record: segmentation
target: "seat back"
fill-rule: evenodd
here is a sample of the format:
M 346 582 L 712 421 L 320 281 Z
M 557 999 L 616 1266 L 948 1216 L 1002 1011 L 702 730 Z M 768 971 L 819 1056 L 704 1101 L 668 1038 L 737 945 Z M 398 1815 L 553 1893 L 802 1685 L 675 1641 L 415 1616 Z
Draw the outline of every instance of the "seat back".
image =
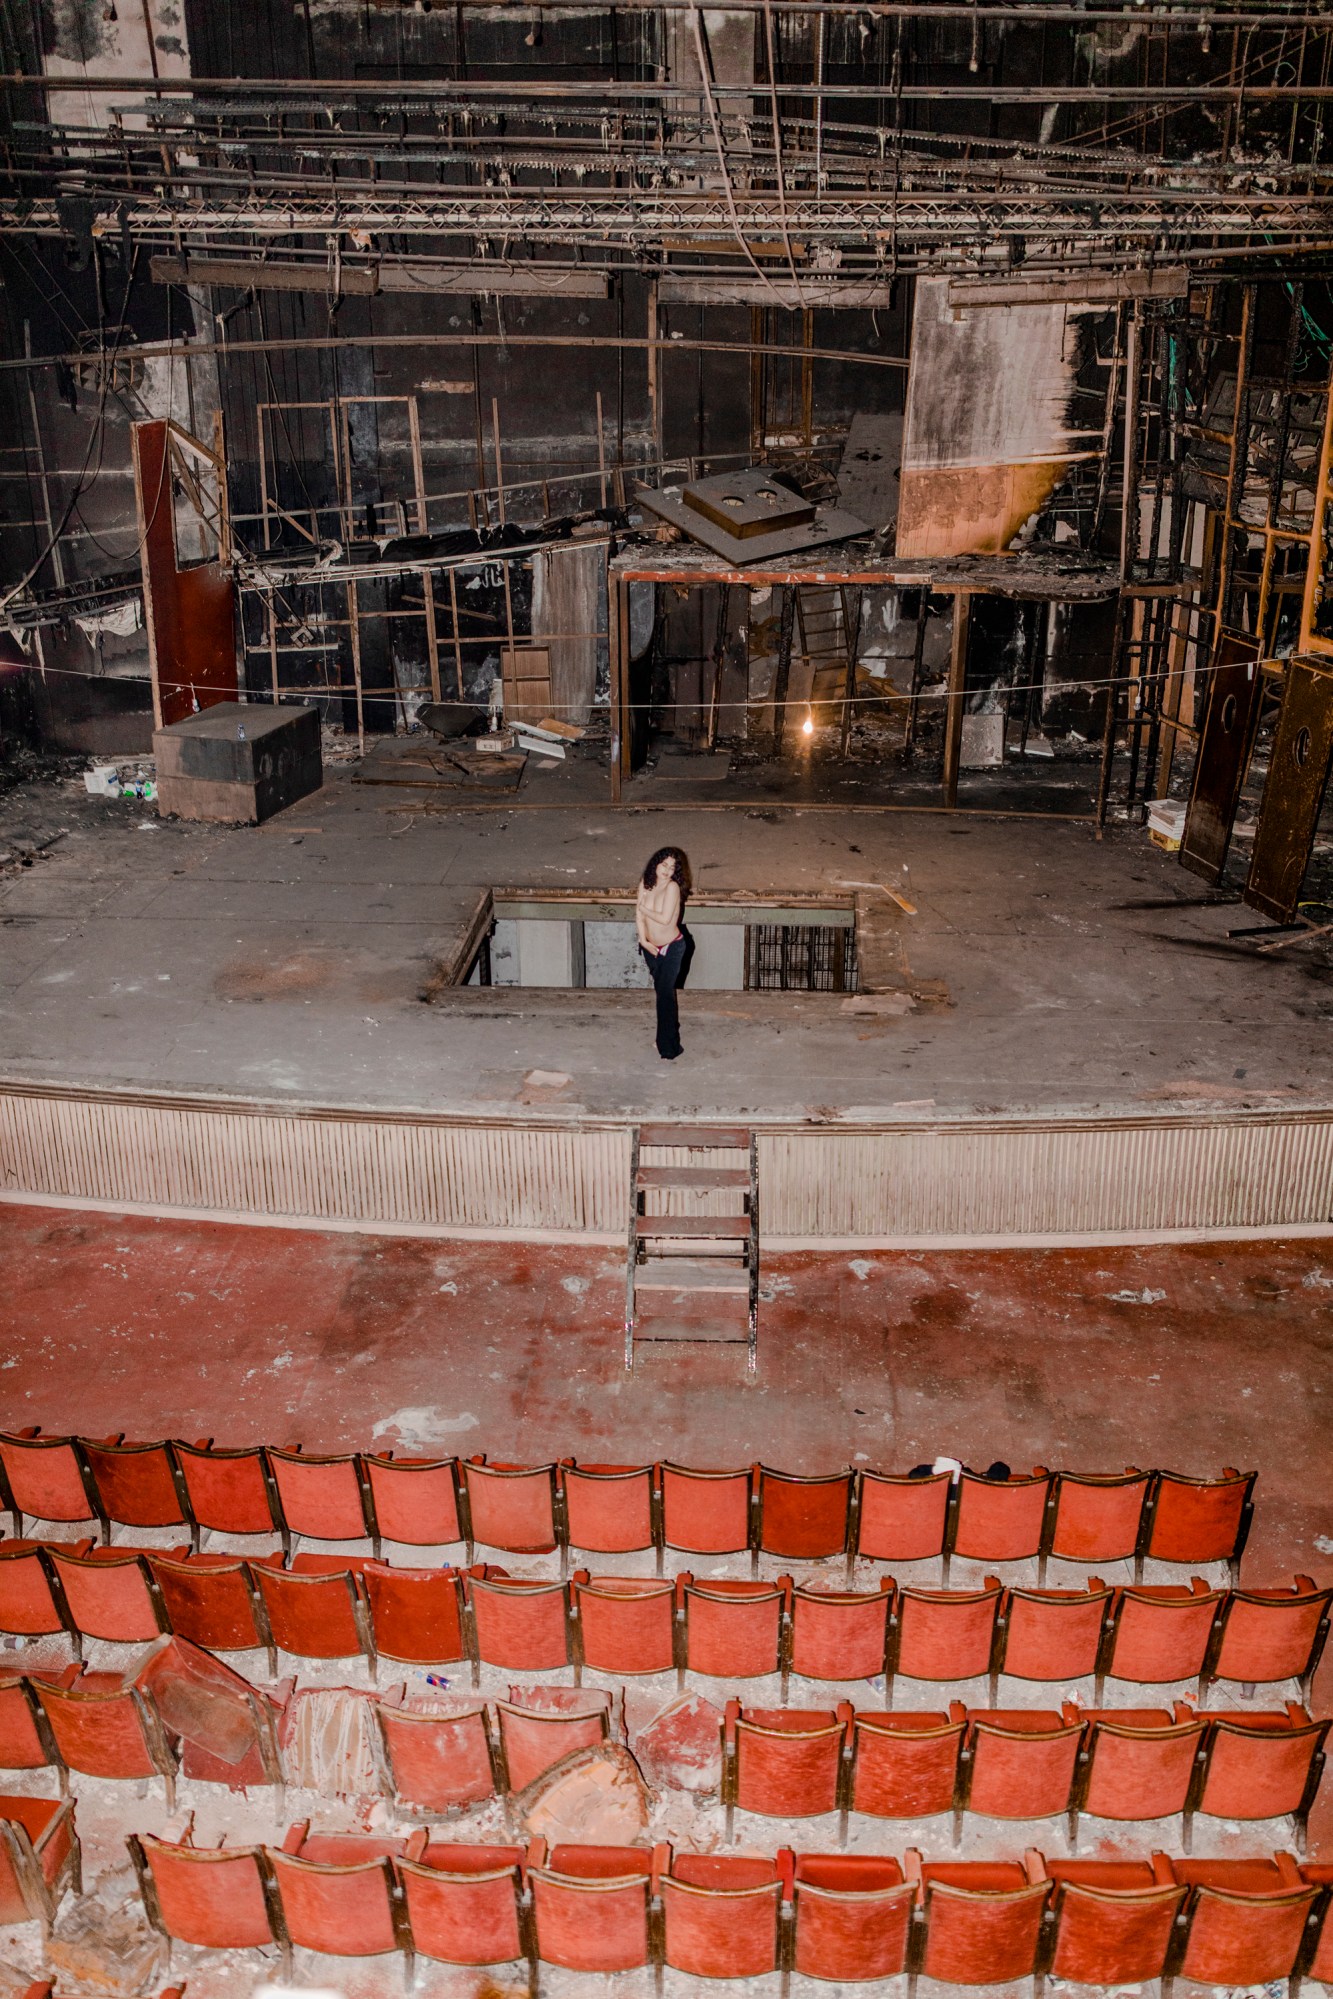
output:
M 236 1535 L 264 1534 L 281 1529 L 281 1508 L 260 1447 L 220 1448 L 177 1440 L 171 1446 L 188 1494 L 191 1514 L 198 1527 Z
M 893 1673 L 928 1681 L 954 1681 L 977 1677 L 990 1672 L 1001 1594 L 999 1582 L 991 1577 L 981 1590 L 945 1592 L 901 1587 L 897 1597 L 895 1642 L 890 1645 L 890 1668 Z
M 272 1848 L 268 1856 L 285 1931 L 293 1945 L 333 1955 L 354 1957 L 380 1955 L 401 1948 L 392 1859 L 383 1856 L 338 1863 L 308 1859 Z
M 641 1550 L 659 1545 L 660 1492 L 657 1467 L 584 1464 L 566 1458 L 559 1467 L 568 1545 L 574 1549 L 611 1553 Z
M 896 1860 L 844 1855 L 797 1856 L 793 1894 L 794 1932 L 794 1969 L 803 1976 L 854 1983 L 894 1976 L 906 1968 L 916 1886 L 904 1881 Z
M 931 1868 L 926 1869 L 925 1895 L 926 1929 L 920 1968 L 932 1979 L 963 1985 L 1008 1983 L 1034 1974 L 1045 1909 L 1052 1890 L 1048 1881 L 1007 1889 L 964 1885 L 966 1863 L 948 1870 L 957 1880 L 931 1879 Z M 977 1862 L 976 1877 L 982 1882 L 993 1870 Z
M 590 1577 L 582 1570 L 572 1578 L 571 1601 L 581 1662 L 593 1670 L 626 1675 L 651 1674 L 670 1670 L 675 1663 L 677 1589 L 673 1581 L 643 1578 Z
M 0 1671 L 0 1770 L 41 1769 L 58 1761 L 55 1743 L 43 1709 L 37 1701 L 35 1689 L 39 1676 Z
M 146 1912 L 155 1929 L 172 1940 L 217 1950 L 267 1947 L 274 1939 L 263 1852 L 260 1847 L 195 1848 L 143 1834 L 128 1838 Z
M 205 1554 L 177 1558 L 150 1552 L 146 1559 L 157 1586 L 169 1627 L 174 1633 L 210 1651 L 249 1650 L 269 1643 L 266 1619 L 244 1560 L 237 1557 Z
M 819 1681 L 873 1679 L 885 1671 L 889 1616 L 894 1600 L 895 1584 L 887 1577 L 874 1592 L 828 1591 L 797 1584 L 792 1592 L 788 1649 L 789 1671 Z
M 964 1753 L 966 1807 L 975 1813 L 998 1818 L 1030 1819 L 1063 1815 L 1069 1807 L 1084 1726 L 1072 1708 L 1063 1715 L 1054 1711 L 1022 1710 L 971 1715 Z
M 137 1552 L 95 1548 L 82 1555 L 66 1552 L 53 1543 L 47 1553 L 74 1626 L 84 1637 L 120 1643 L 151 1642 L 167 1627 L 167 1613 L 145 1558 Z
M 374 1655 L 368 1620 L 352 1571 L 343 1569 L 326 1572 L 285 1571 L 272 1562 L 254 1561 L 248 1567 L 261 1599 L 275 1646 L 296 1657 L 335 1658 L 362 1655 L 373 1663 Z
M 847 1552 L 855 1474 L 849 1471 L 825 1476 L 798 1476 L 759 1468 L 759 1546 L 766 1552 L 786 1559 L 817 1560 Z
M 807 1817 L 832 1812 L 841 1802 L 844 1750 L 850 1748 L 851 1707 L 846 1704 L 838 1713 L 822 1710 L 744 1710 L 738 1702 L 730 1702 L 725 1715 L 723 1789 L 724 1799 L 740 1809 L 771 1817 Z
M 1318 1588 L 1309 1577 L 1300 1577 L 1292 1589 L 1250 1592 L 1233 1589 L 1226 1598 L 1205 1669 L 1205 1680 L 1261 1684 L 1287 1679 L 1300 1681 L 1306 1699 L 1328 1635 L 1333 1587 Z
M 553 1551 L 561 1540 L 557 1506 L 557 1476 L 555 1463 L 532 1467 L 496 1464 L 479 1457 L 464 1462 L 461 1469 L 468 1501 L 472 1542 L 516 1553 L 543 1553 Z
M 934 1816 L 954 1809 L 958 1792 L 960 1761 L 967 1723 L 962 1708 L 952 1717 L 943 1713 L 881 1715 L 859 1712 L 854 1721 L 851 1805 L 857 1812 L 880 1818 L 911 1820 Z
M 460 1509 L 460 1482 L 457 1458 L 433 1459 L 394 1458 L 388 1455 L 370 1455 L 360 1458 L 362 1474 L 369 1491 L 373 1515 L 381 1538 L 409 1546 L 436 1546 L 468 1541 Z
M 14 1514 L 14 1533 L 21 1533 L 22 1517 L 69 1523 L 97 1520 L 106 1527 L 97 1490 L 78 1439 L 72 1437 L 0 1433 L 0 1459 Z
M 1156 1473 L 1145 1526 L 1144 1551 L 1150 1558 L 1169 1563 L 1192 1564 L 1226 1561 L 1231 1565 L 1233 1581 L 1238 1580 L 1240 1559 L 1250 1527 L 1253 1489 L 1257 1474 L 1227 1468 L 1217 1480 L 1197 1479 L 1169 1472 Z
M 700 1471 L 666 1462 L 660 1467 L 664 1545 L 690 1553 L 726 1553 L 743 1551 L 757 1546 L 757 1526 L 754 1503 L 756 1468 L 751 1467 L 732 1471 Z
M 375 1713 L 396 1802 L 407 1809 L 436 1815 L 492 1798 L 497 1792 L 496 1761 L 487 1709 L 481 1703 L 461 1714 L 444 1716 L 406 1710 L 381 1701 L 375 1704 Z
M 283 1520 L 288 1533 L 312 1539 L 345 1541 L 376 1537 L 373 1507 L 358 1457 L 351 1453 L 311 1457 L 297 1451 L 270 1447 L 265 1450 L 266 1463 L 279 1499 Z
M 1065 1561 L 1092 1563 L 1132 1560 L 1138 1548 L 1144 1511 L 1151 1484 L 1151 1474 L 1131 1468 L 1121 1475 L 1079 1475 L 1060 1471 L 1054 1478 L 1048 1513 L 1047 1552 Z
M 1175 1720 L 1167 1711 L 1089 1710 L 1084 1717 L 1087 1729 L 1077 1801 L 1079 1809 L 1095 1817 L 1121 1821 L 1164 1818 L 1185 1811 L 1203 1754 L 1206 1726 L 1182 1707 Z
M 760 1677 L 780 1670 L 784 1624 L 791 1591 L 791 1580 L 785 1576 L 772 1583 L 715 1580 L 696 1584 L 688 1574 L 682 1578 L 684 1588 L 686 1657 L 689 1669 L 701 1675 L 731 1679 Z
M 573 1658 L 568 1585 L 564 1583 L 528 1582 L 509 1579 L 503 1573 L 474 1569 L 469 1572 L 466 1588 L 480 1661 L 517 1671 L 530 1672 L 559 1669 Z
M 1179 1974 L 1202 1983 L 1227 1986 L 1265 1984 L 1291 1976 L 1304 1942 L 1308 1916 L 1319 1891 L 1309 1883 L 1254 1893 L 1190 1879 L 1196 1871 L 1187 1863 L 1177 1863 L 1177 1872 L 1191 1884 L 1185 1943 L 1175 1966 Z M 1222 1872 L 1214 1862 L 1209 1871 Z
M 48 1930 L 66 1889 L 79 1891 L 81 1876 L 81 1850 L 74 1819 L 74 1802 L 17 1796 L 0 1796 L 0 1922 L 7 1926 L 35 1919 Z
M 34 1682 L 34 1691 L 49 1724 L 58 1755 L 67 1768 L 92 1776 L 114 1779 L 145 1779 L 157 1774 L 174 1774 L 175 1760 L 153 1708 L 135 1687 L 120 1685 L 118 1675 L 85 1675 L 68 1687 Z M 110 1678 L 112 1686 L 101 1684 Z
M 467 1653 L 464 1632 L 463 1585 L 461 1575 L 453 1569 L 402 1569 L 371 1561 L 365 1563 L 359 1574 L 368 1606 L 376 1655 L 421 1665 L 442 1664 L 464 1659 Z
M 1055 1977 L 1072 1983 L 1106 1986 L 1141 1984 L 1162 1976 L 1171 1946 L 1176 1917 L 1187 1891 L 1180 1885 L 1163 1884 L 1134 1889 L 1105 1889 L 1085 1883 L 1057 1881 L 1052 1904 L 1055 1923 L 1050 1969 Z
M 437 1846 L 433 1842 L 422 1861 L 403 1859 L 397 1863 L 415 1953 L 442 1963 L 477 1966 L 511 1962 L 526 1954 L 521 1933 L 522 1849 Z
M 944 1555 L 952 1487 L 948 1471 L 918 1479 L 867 1471 L 860 1475 L 856 1551 L 863 1558 L 889 1562 L 921 1560 Z
M 1323 1747 L 1332 1721 L 1311 1719 L 1302 1709 L 1294 1709 L 1286 1714 L 1200 1715 L 1209 1722 L 1208 1758 L 1196 1808 L 1207 1816 L 1245 1821 L 1304 1814 L 1310 1807 L 1323 1770 Z
M 0 1544 L 0 1631 L 24 1637 L 49 1635 L 78 1629 L 41 1543 L 24 1541 Z M 92 1542 L 83 1542 L 74 1545 L 86 1552 Z
M 779 1960 L 782 1883 L 770 1863 L 741 1857 L 677 1855 L 659 1886 L 664 1916 L 665 1962 L 673 1968 L 696 1976 L 714 1978 L 753 1978 L 775 1969 Z
M 190 1517 L 188 1494 L 166 1442 L 138 1444 L 102 1443 L 84 1439 L 81 1447 L 92 1474 L 104 1517 L 111 1522 L 137 1527 L 162 1527 L 188 1523 Z
M 958 1476 L 949 1552 L 969 1558 L 988 1561 L 1014 1561 L 1036 1556 L 1041 1549 L 1051 1478 L 1043 1467 L 1028 1475 L 1017 1475 L 1004 1480 L 990 1480 L 965 1470 Z
M 506 1789 L 512 1794 L 523 1790 L 560 1759 L 578 1749 L 595 1746 L 608 1739 L 611 1728 L 606 1704 L 591 1708 L 600 1696 L 591 1692 L 587 1697 L 589 1711 L 578 1713 L 555 1713 L 530 1710 L 510 1701 L 498 1701 L 494 1704 L 499 1727 L 500 1754 Z
M 1034 1682 L 1066 1681 L 1095 1673 L 1114 1600 L 1112 1589 L 1093 1578 L 1085 1591 L 1011 1589 L 1006 1595 L 1000 1614 L 1001 1645 L 999 1657 L 1000 1670 L 1011 1677 Z
M 650 1952 L 649 1911 L 653 1887 L 647 1870 L 608 1878 L 586 1878 L 534 1866 L 530 1873 L 538 1957 L 544 1962 L 578 1971 L 605 1973 L 632 1970 L 648 1963 Z
M 1120 1590 L 1112 1613 L 1114 1627 L 1104 1659 L 1104 1669 L 1111 1678 L 1142 1684 L 1162 1684 L 1201 1676 L 1224 1593 L 1210 1590 L 1197 1577 L 1189 1589 L 1182 1585 L 1148 1586 Z

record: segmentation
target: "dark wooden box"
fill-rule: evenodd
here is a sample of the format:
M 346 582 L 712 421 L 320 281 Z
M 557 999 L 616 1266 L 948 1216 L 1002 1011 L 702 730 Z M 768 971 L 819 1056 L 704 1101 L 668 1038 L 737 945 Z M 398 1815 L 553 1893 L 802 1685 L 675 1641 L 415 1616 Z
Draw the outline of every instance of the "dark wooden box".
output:
M 320 722 L 314 705 L 278 706 L 225 702 L 155 732 L 153 744 L 157 765 L 158 810 L 187 819 L 237 823 L 259 823 L 322 786 Z

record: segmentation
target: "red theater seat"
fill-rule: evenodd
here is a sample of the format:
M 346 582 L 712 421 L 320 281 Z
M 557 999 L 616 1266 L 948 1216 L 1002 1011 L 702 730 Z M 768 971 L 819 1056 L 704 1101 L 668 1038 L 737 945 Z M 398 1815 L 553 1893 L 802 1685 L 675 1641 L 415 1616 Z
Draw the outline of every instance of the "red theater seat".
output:
M 169 1445 L 164 1442 L 133 1444 L 83 1439 L 82 1451 L 94 1479 L 103 1515 L 109 1522 L 143 1528 L 185 1525 L 190 1520 L 188 1494 L 179 1475 Z
M 1003 1675 L 1026 1681 L 1045 1683 L 1095 1676 L 1102 1644 L 1110 1623 L 1114 1599 L 1112 1590 L 1098 1578 L 1090 1578 L 1084 1590 L 1010 1589 L 1006 1594 L 1000 1614 L 1000 1670 Z
M 791 1883 L 793 1863 L 791 1853 L 782 1851 L 774 1861 L 746 1856 L 676 1855 L 660 1886 L 664 1914 L 665 1960 L 673 1969 L 704 1978 L 755 1978 L 777 1969 L 782 1952 L 783 1885 Z
M 855 1554 L 864 1559 L 887 1562 L 905 1562 L 944 1557 L 952 1486 L 948 1471 L 919 1479 L 865 1470 L 861 1475 L 857 1520 Z
M 678 1585 L 666 1579 L 593 1577 L 580 1570 L 572 1577 L 571 1598 L 581 1664 L 599 1672 L 631 1676 L 669 1672 L 676 1666 Z
M 153 1927 L 167 1940 L 169 1965 L 174 1941 L 215 1950 L 267 1948 L 275 1941 L 263 1849 L 254 1845 L 203 1849 L 142 1834 L 128 1838 L 146 1912 Z
M 114 1548 L 88 1548 L 86 1553 L 67 1551 L 57 1544 L 50 1544 L 47 1554 L 73 1623 L 82 1637 L 120 1643 L 146 1643 L 156 1639 L 167 1626 L 167 1611 L 148 1564 L 140 1552 Z
M 957 1479 L 952 1527 L 946 1552 L 944 1579 L 947 1583 L 950 1557 L 957 1555 L 971 1560 L 1003 1562 L 1035 1558 L 1041 1550 L 1051 1479 L 1045 1467 L 1036 1467 L 1031 1474 L 1015 1474 L 1004 1480 L 992 1480 L 964 1470 Z
M 22 1536 L 24 1515 L 36 1520 L 66 1523 L 98 1522 L 102 1541 L 109 1539 L 109 1530 L 93 1478 L 79 1440 L 66 1436 L 44 1436 L 34 1429 L 15 1433 L 0 1433 L 0 1465 L 3 1469 L 6 1505 L 10 1509 L 13 1535 Z
M 1149 1860 L 1060 1860 L 1044 1863 L 1055 1885 L 1052 1902 L 1053 1932 L 1048 1941 L 1047 1971 L 1061 1981 L 1114 1988 L 1143 1984 L 1162 1977 L 1172 1944 L 1176 1917 L 1187 1890 L 1176 1883 L 1169 1859 L 1157 1853 Z
M 72 1801 L 59 1802 L 24 1796 L 0 1796 L 0 1928 L 35 1920 L 48 1935 L 65 1892 L 81 1893 L 81 1857 Z
M 1190 1889 L 1183 1939 L 1168 1966 L 1168 1975 L 1207 1984 L 1231 1987 L 1268 1984 L 1293 1976 L 1305 1943 L 1307 1923 L 1319 1889 L 1303 1880 L 1292 1856 L 1278 1853 L 1273 1859 L 1183 1859 L 1172 1862 L 1177 1879 Z
M 498 1757 L 487 1709 L 482 1703 L 457 1714 L 441 1715 L 409 1710 L 380 1700 L 374 1707 L 395 1802 L 403 1809 L 437 1816 L 494 1797 L 502 1787 L 498 1773 Z
M 1146 1556 L 1159 1561 L 1187 1565 L 1227 1561 L 1233 1586 L 1239 1583 L 1241 1557 L 1249 1531 L 1253 1507 L 1252 1496 L 1256 1475 L 1226 1468 L 1217 1480 L 1195 1479 L 1168 1472 L 1157 1472 L 1149 1504 L 1143 1545 Z
M 1193 1810 L 1213 1818 L 1246 1821 L 1288 1817 L 1298 1854 L 1304 1852 L 1307 1823 L 1324 1768 L 1324 1743 L 1332 1721 L 1311 1719 L 1307 1711 L 1292 1702 L 1283 1713 L 1200 1713 L 1200 1720 L 1209 1722 L 1208 1756 L 1202 1784 Z
M 877 1589 L 869 1592 L 835 1591 L 797 1584 L 792 1591 L 784 1693 L 788 1674 L 828 1682 L 874 1679 L 885 1672 L 890 1618 L 896 1586 L 891 1578 L 884 1578 Z
M 478 1656 L 482 1662 L 519 1672 L 538 1673 L 563 1668 L 573 1660 L 569 1592 L 565 1582 L 530 1582 L 508 1578 L 502 1569 L 474 1568 L 468 1575 L 466 1589 L 472 1615 Z
M 377 1669 L 373 1638 L 366 1606 L 359 1592 L 354 1572 L 337 1557 L 297 1556 L 291 1572 L 270 1561 L 254 1561 L 248 1566 L 261 1598 L 274 1646 L 294 1657 L 320 1658 L 365 1657 L 374 1678 Z
M 1215 1680 L 1253 1686 L 1291 1679 L 1298 1682 L 1302 1701 L 1309 1705 L 1314 1676 L 1322 1656 L 1329 1628 L 1333 1587 L 1320 1588 L 1309 1576 L 1297 1576 L 1292 1586 L 1254 1590 L 1233 1589 L 1225 1598 L 1202 1674 L 1205 1691 Z
M 461 1507 L 461 1484 L 457 1459 L 400 1458 L 387 1454 L 362 1456 L 361 1467 L 369 1491 L 372 1511 L 381 1539 L 412 1546 L 438 1546 L 466 1543 L 468 1561 L 472 1560 L 470 1537 L 465 1533 Z
M 415 1954 L 439 1962 L 470 1967 L 512 1962 L 529 1956 L 523 1935 L 524 1848 L 514 1845 L 480 1845 L 431 1841 L 419 1858 L 396 1862 Z
M 379 1559 L 380 1542 L 369 1492 L 358 1457 L 351 1453 L 321 1456 L 307 1455 L 296 1449 L 268 1448 L 264 1455 L 278 1498 L 288 1537 L 341 1542 L 370 1538 L 374 1557 Z
M 209 1651 L 224 1652 L 266 1649 L 269 1675 L 277 1675 L 276 1650 L 263 1604 L 246 1563 L 241 1558 L 205 1552 L 181 1557 L 150 1552 L 146 1558 L 157 1585 L 172 1632 Z
M 700 1675 L 731 1680 L 759 1677 L 781 1671 L 785 1626 L 791 1595 L 791 1578 L 781 1577 L 774 1582 L 712 1580 L 696 1582 L 688 1573 L 678 1578 L 685 1602 L 685 1656 L 688 1669 Z
M 1121 1822 L 1151 1820 L 1187 1814 L 1205 1753 L 1206 1726 L 1185 1703 L 1178 1703 L 1173 1714 L 1163 1709 L 1132 1710 L 1128 1709 L 1085 1710 L 1083 1717 L 1087 1732 L 1080 1758 L 1080 1776 L 1070 1816 L 1069 1831 L 1071 1846 L 1076 1846 L 1081 1815 Z
M 188 1494 L 191 1514 L 197 1530 L 210 1530 L 237 1536 L 281 1534 L 284 1553 L 289 1553 L 289 1536 L 282 1522 L 280 1504 L 260 1447 L 236 1448 L 215 1448 L 207 1441 L 191 1444 L 178 1439 L 171 1446 Z
M 1103 1677 L 1140 1684 L 1163 1684 L 1200 1678 L 1224 1595 L 1196 1576 L 1189 1585 L 1141 1586 L 1119 1590 L 1112 1613 L 1113 1629 L 1109 1634 L 1095 1696 L 1100 1705 Z
M 1135 1581 L 1141 1577 L 1140 1539 L 1145 1508 L 1153 1476 L 1132 1466 L 1121 1475 L 1081 1475 L 1065 1472 L 1055 1474 L 1048 1510 L 1046 1540 L 1039 1564 L 1039 1584 L 1044 1584 L 1047 1559 L 1052 1556 L 1065 1561 L 1090 1564 L 1135 1560 Z
M 906 1968 L 915 1892 L 895 1858 L 821 1854 L 796 1856 L 794 1872 L 794 1969 L 802 1975 L 828 1981 L 856 1983 L 896 1976 Z
M 650 1916 L 657 1897 L 659 1877 L 670 1861 L 670 1848 L 597 1847 L 567 1844 L 555 1846 L 546 1865 L 530 1869 L 538 1958 L 547 1963 L 576 1971 L 608 1974 L 647 1966 L 653 1954 Z
M 328 1955 L 360 1958 L 400 1951 L 405 1955 L 404 1984 L 410 1991 L 414 1969 L 411 1936 L 396 1890 L 394 1859 L 404 1854 L 403 1840 L 365 1838 L 358 1835 L 310 1835 L 306 1825 L 293 1826 L 280 1849 L 269 1849 L 267 1857 L 280 1911 L 285 1975 L 290 1981 L 293 1946 Z M 411 1836 L 406 1857 L 417 1858 L 425 1848 L 427 1835 L 423 1830 Z
M 964 1781 L 960 1788 L 960 1804 L 966 1809 L 984 1816 L 1005 1819 L 1034 1819 L 1067 1815 L 1075 1781 L 1084 1725 L 1076 1707 L 1062 1710 L 969 1711 L 963 1758 Z
M 533 1467 L 489 1462 L 482 1456 L 465 1461 L 461 1469 L 468 1501 L 472 1543 L 516 1553 L 543 1553 L 555 1550 L 561 1539 L 558 1523 L 557 1469 L 554 1463 Z
M 1013 1862 L 922 1862 L 918 1854 L 908 1851 L 906 1872 L 919 1883 L 919 1902 L 924 1918 L 924 1940 L 908 1981 L 911 1993 L 920 1974 L 944 1984 L 969 1985 L 1007 1984 L 1037 1974 L 1045 1911 L 1053 1889 L 1035 1855 L 1028 1866 Z
M 58 1764 L 59 1759 L 45 1714 L 35 1697 L 38 1682 L 57 1683 L 64 1675 L 58 1672 L 26 1675 L 11 1669 L 0 1671 L 0 1769 L 13 1770 L 41 1769 Z
M 609 1696 L 600 1696 L 603 1704 L 595 1708 L 590 1705 L 600 1697 L 592 1691 L 586 1697 L 587 1706 L 584 1712 L 555 1712 L 530 1709 L 513 1702 L 498 1701 L 494 1704 L 499 1726 L 500 1754 L 507 1792 L 519 1793 L 560 1759 L 576 1750 L 597 1745 L 608 1739 L 610 1731 Z
M 775 1818 L 815 1817 L 841 1809 L 840 1838 L 845 1835 L 846 1814 L 844 1769 L 850 1758 L 853 1711 L 849 1703 L 840 1704 L 838 1711 L 744 1708 L 734 1700 L 726 1707 L 723 1736 L 723 1796 L 728 1840 L 732 1835 L 735 1809 Z
M 855 1476 L 849 1471 L 826 1476 L 795 1476 L 760 1467 L 758 1492 L 759 1546 L 763 1551 L 786 1560 L 818 1560 L 847 1553 Z
M 575 1459 L 564 1459 L 559 1466 L 568 1547 L 593 1553 L 618 1553 L 657 1548 L 659 1575 L 661 1571 L 661 1544 L 659 1531 L 660 1492 L 656 1467 L 578 1463 Z
M 758 1552 L 755 1495 L 756 1467 L 730 1471 L 700 1471 L 666 1462 L 661 1467 L 664 1546 L 687 1553 L 712 1554 L 752 1551 L 752 1572 L 757 1572 Z
M 998 1673 L 995 1661 L 995 1643 L 1002 1588 L 997 1578 L 988 1577 L 980 1590 L 939 1591 L 900 1586 L 891 1624 L 886 1706 L 893 1703 L 895 1677 L 902 1676 L 929 1682 L 956 1682 L 987 1676 L 990 1705 L 995 1704 Z
M 162 1777 L 169 1811 L 175 1809 L 175 1781 L 179 1756 L 150 1697 L 120 1674 L 82 1672 L 73 1666 L 55 1683 L 33 1682 L 33 1690 L 47 1720 L 59 1761 L 62 1791 L 67 1789 L 69 1771 L 112 1780 L 146 1780 L 156 1775 Z
M 372 1637 L 376 1656 L 419 1665 L 447 1664 L 467 1658 L 462 1576 L 454 1569 L 398 1568 L 370 1560 L 360 1568 L 361 1584 L 369 1610 Z
M 950 1712 L 880 1715 L 862 1712 L 854 1717 L 850 1787 L 851 1808 L 860 1814 L 893 1820 L 913 1821 L 955 1811 L 967 1714 L 960 1703 Z
M 78 1653 L 81 1638 L 46 1554 L 45 1545 L 34 1541 L 18 1540 L 0 1545 L 0 1631 L 24 1637 L 48 1636 L 68 1631 Z M 71 1553 L 86 1554 L 94 1545 L 91 1539 L 69 1544 Z

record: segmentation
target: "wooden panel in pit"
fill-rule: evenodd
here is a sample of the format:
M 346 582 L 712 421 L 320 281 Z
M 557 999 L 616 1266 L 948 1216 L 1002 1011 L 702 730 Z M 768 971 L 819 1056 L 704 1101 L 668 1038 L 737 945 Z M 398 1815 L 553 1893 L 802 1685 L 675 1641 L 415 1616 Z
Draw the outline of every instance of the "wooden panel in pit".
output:
M 551 713 L 550 662 L 549 650 L 526 648 L 501 651 L 505 722 L 524 721 L 535 724 L 541 724 Z
M 758 470 L 745 470 L 732 475 L 722 475 L 688 484 L 683 491 L 684 503 L 730 534 L 742 539 L 804 525 L 815 518 L 815 505 Z

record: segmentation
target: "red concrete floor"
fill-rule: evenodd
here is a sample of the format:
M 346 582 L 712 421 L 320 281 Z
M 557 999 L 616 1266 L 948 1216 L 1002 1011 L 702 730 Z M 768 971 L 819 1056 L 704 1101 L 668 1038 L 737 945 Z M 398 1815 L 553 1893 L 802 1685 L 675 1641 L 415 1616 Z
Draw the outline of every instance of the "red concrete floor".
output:
M 424 1446 L 536 1461 L 563 1454 L 640 1461 L 656 1454 L 714 1467 L 755 1459 L 800 1472 L 834 1468 L 850 1460 L 900 1470 L 934 1454 L 1095 1470 L 1155 1464 L 1206 1475 L 1232 1463 L 1261 1473 L 1244 1580 L 1259 1585 L 1301 1572 L 1333 1578 L 1333 1246 L 1295 1241 L 1140 1248 L 772 1257 L 765 1264 L 758 1382 L 744 1386 L 743 1348 L 656 1347 L 627 1379 L 621 1367 L 622 1262 L 604 1249 L 434 1242 L 124 1217 L 0 1205 L 0 1420 L 58 1431 L 300 1441 L 310 1448 Z M 1333 1703 L 1333 1647 L 1317 1688 L 1325 1712 Z

